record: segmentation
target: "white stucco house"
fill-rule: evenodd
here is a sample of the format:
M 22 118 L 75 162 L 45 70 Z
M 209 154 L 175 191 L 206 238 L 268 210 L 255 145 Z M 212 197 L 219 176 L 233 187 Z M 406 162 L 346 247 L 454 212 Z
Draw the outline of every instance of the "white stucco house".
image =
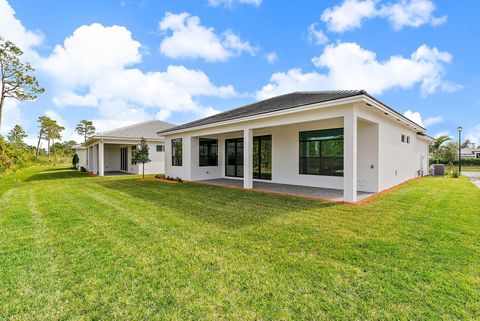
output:
M 428 146 L 434 139 L 425 134 L 427 130 L 362 90 L 342 91 L 296 92 L 261 101 L 168 129 L 159 128 L 158 134 L 165 137 L 165 175 L 195 181 L 223 178 L 242 180 L 244 189 L 254 188 L 255 181 L 343 190 L 343 201 L 355 202 L 359 191 L 374 193 L 387 189 L 408 180 L 428 173 Z
M 480 159 L 480 148 L 465 148 L 461 149 L 461 157 L 467 159 L 471 159 L 473 158 Z
M 74 146 L 73 147 L 74 153 L 79 157 L 79 161 L 77 164 L 77 169 L 81 169 L 81 167 L 84 167 L 86 170 L 87 158 L 87 154 L 86 147 L 81 144 L 79 144 Z
M 158 120 L 152 120 L 100 133 L 94 136 L 85 143 L 86 151 L 86 167 L 87 171 L 100 176 L 110 173 L 116 173 L 121 172 L 125 173 L 138 174 L 142 173 L 141 165 L 132 163 L 132 158 L 135 148 L 140 142 L 141 137 L 146 138 L 149 148 L 149 157 L 152 161 L 145 164 L 145 174 L 153 174 L 164 173 L 165 167 L 165 151 L 164 138 L 157 135 L 158 130 L 165 130 L 175 125 Z

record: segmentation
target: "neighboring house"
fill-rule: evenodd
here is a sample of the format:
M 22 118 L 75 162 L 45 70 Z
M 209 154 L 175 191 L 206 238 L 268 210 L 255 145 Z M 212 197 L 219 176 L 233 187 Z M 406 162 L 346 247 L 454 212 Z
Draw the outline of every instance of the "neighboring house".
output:
M 74 153 L 78 155 L 79 159 L 79 161 L 77 164 L 77 169 L 81 169 L 81 167 L 87 168 L 87 152 L 86 147 L 81 144 L 80 144 L 73 146 Z
M 242 179 L 244 188 L 252 188 L 254 181 L 259 181 L 343 190 L 343 200 L 349 202 L 357 201 L 357 191 L 378 192 L 418 176 L 428 174 L 429 145 L 434 139 L 426 135 L 427 130 L 363 91 L 339 91 L 295 92 L 258 102 L 165 130 L 160 129 L 159 134 L 165 137 L 166 156 L 165 175 L 195 181 L 222 178 Z
M 159 129 L 165 130 L 174 126 L 174 125 L 158 120 L 152 120 L 116 129 L 98 134 L 94 136 L 85 143 L 87 150 L 87 170 L 102 177 L 109 172 L 120 172 L 136 174 L 142 174 L 141 164 L 135 164 L 131 161 L 135 149 L 140 142 L 141 137 L 146 138 L 149 148 L 149 157 L 152 161 L 145 164 L 145 174 L 151 174 L 164 173 L 164 161 L 165 157 L 164 152 L 165 147 L 163 137 L 160 137 L 156 134 Z
M 461 150 L 461 157 L 464 158 L 475 158 L 480 159 L 480 148 L 464 148 L 462 149 Z

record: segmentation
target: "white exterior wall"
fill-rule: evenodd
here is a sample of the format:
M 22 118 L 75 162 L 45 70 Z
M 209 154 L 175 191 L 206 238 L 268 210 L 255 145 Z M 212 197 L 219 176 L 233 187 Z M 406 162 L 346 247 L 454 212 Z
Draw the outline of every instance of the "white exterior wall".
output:
M 381 123 L 380 130 L 380 190 L 384 190 L 399 184 L 407 180 L 417 177 L 417 171 L 423 168 L 424 175 L 428 175 L 428 157 L 429 153 L 428 148 L 429 144 L 414 131 L 392 121 Z M 410 144 L 401 142 L 401 135 L 410 136 Z
M 317 110 L 298 114 L 294 117 L 290 116 L 280 116 L 263 121 L 248 122 L 248 126 L 255 127 L 267 127 L 260 129 L 253 129 L 253 136 L 272 135 L 272 180 L 260 180 L 266 182 L 329 188 L 343 189 L 343 178 L 341 177 L 299 174 L 299 132 L 303 131 L 343 127 L 343 114 L 348 108 L 339 106 L 334 109 L 330 108 L 321 111 Z M 223 126 L 214 130 L 195 131 L 176 135 L 169 135 L 165 136 L 166 146 L 166 155 L 165 172 L 167 176 L 178 177 L 187 180 L 201 180 L 225 177 L 225 139 L 232 138 L 244 138 L 243 129 L 245 125 Z M 200 137 L 206 137 L 218 139 L 219 147 L 218 167 L 200 167 L 198 143 Z M 183 155 L 182 166 L 171 166 L 171 139 L 182 138 L 183 148 Z M 328 118 L 320 121 L 311 121 L 312 118 Z M 299 124 L 289 124 L 298 120 Z M 282 126 L 273 126 L 278 123 Z
M 363 104 L 346 104 L 297 112 L 260 119 L 256 119 L 188 132 L 165 135 L 166 155 L 165 172 L 167 176 L 180 177 L 186 180 L 201 180 L 225 177 L 225 138 L 242 138 L 244 129 L 253 128 L 253 136 L 272 135 L 272 182 L 277 183 L 339 189 L 344 189 L 344 177 L 309 175 L 299 174 L 299 131 L 305 131 L 344 127 L 344 115 L 358 119 L 356 140 L 357 152 L 355 157 L 357 166 L 355 172 L 357 191 L 377 192 L 399 184 L 407 180 L 417 177 L 417 171 L 423 168 L 425 176 L 428 171 L 428 141 L 417 134 L 416 129 L 399 120 L 392 114 L 387 115 L 371 106 Z M 199 154 L 198 139 L 201 137 L 218 139 L 219 147 L 218 167 L 198 167 Z M 171 166 L 171 139 L 182 138 L 183 148 L 182 166 Z M 401 142 L 401 133 L 410 136 L 410 144 Z M 350 114 L 354 105 L 356 113 Z
M 137 142 L 125 140 L 126 141 L 118 140 L 104 140 L 104 166 L 105 172 L 114 171 L 121 171 L 121 154 L 120 149 L 126 147 L 128 148 L 128 160 L 127 158 L 128 168 L 127 172 L 133 174 L 142 174 L 142 164 L 132 164 L 132 147 L 138 144 Z M 145 174 L 157 174 L 164 173 L 165 167 L 165 152 L 156 152 L 156 145 L 164 145 L 164 141 L 156 140 L 158 141 L 147 142 L 149 147 L 149 157 L 151 162 L 145 164 Z M 96 143 L 88 147 L 89 153 L 88 157 L 89 159 L 87 170 L 96 174 L 98 171 L 98 148 L 100 144 Z
M 77 168 L 79 169 L 82 167 L 87 168 L 87 150 L 84 148 L 80 149 L 75 149 L 75 153 L 77 154 L 79 158 L 79 163 L 78 161 Z

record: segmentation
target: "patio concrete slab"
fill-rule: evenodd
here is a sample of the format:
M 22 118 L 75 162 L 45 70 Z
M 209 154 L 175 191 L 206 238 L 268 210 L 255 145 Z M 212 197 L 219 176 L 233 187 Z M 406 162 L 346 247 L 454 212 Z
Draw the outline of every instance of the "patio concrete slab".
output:
M 104 174 L 104 176 L 118 176 L 129 175 L 133 175 L 133 174 L 125 172 L 119 171 L 105 171 Z
M 343 201 L 343 190 L 324 188 L 304 186 L 286 184 L 282 184 L 266 182 L 254 181 L 252 189 L 270 192 L 279 193 L 303 197 L 309 197 L 338 202 Z M 198 181 L 200 183 L 204 183 L 213 185 L 235 187 L 243 188 L 243 180 L 223 178 L 216 179 L 213 179 Z M 357 197 L 359 201 L 375 194 L 374 193 L 358 192 Z

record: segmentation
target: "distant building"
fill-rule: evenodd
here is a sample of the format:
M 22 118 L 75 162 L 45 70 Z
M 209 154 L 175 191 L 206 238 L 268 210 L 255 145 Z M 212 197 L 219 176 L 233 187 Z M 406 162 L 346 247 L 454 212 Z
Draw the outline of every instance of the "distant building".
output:
M 480 159 L 480 148 L 464 148 L 462 149 L 461 150 L 461 157 L 464 158 L 475 158 Z

